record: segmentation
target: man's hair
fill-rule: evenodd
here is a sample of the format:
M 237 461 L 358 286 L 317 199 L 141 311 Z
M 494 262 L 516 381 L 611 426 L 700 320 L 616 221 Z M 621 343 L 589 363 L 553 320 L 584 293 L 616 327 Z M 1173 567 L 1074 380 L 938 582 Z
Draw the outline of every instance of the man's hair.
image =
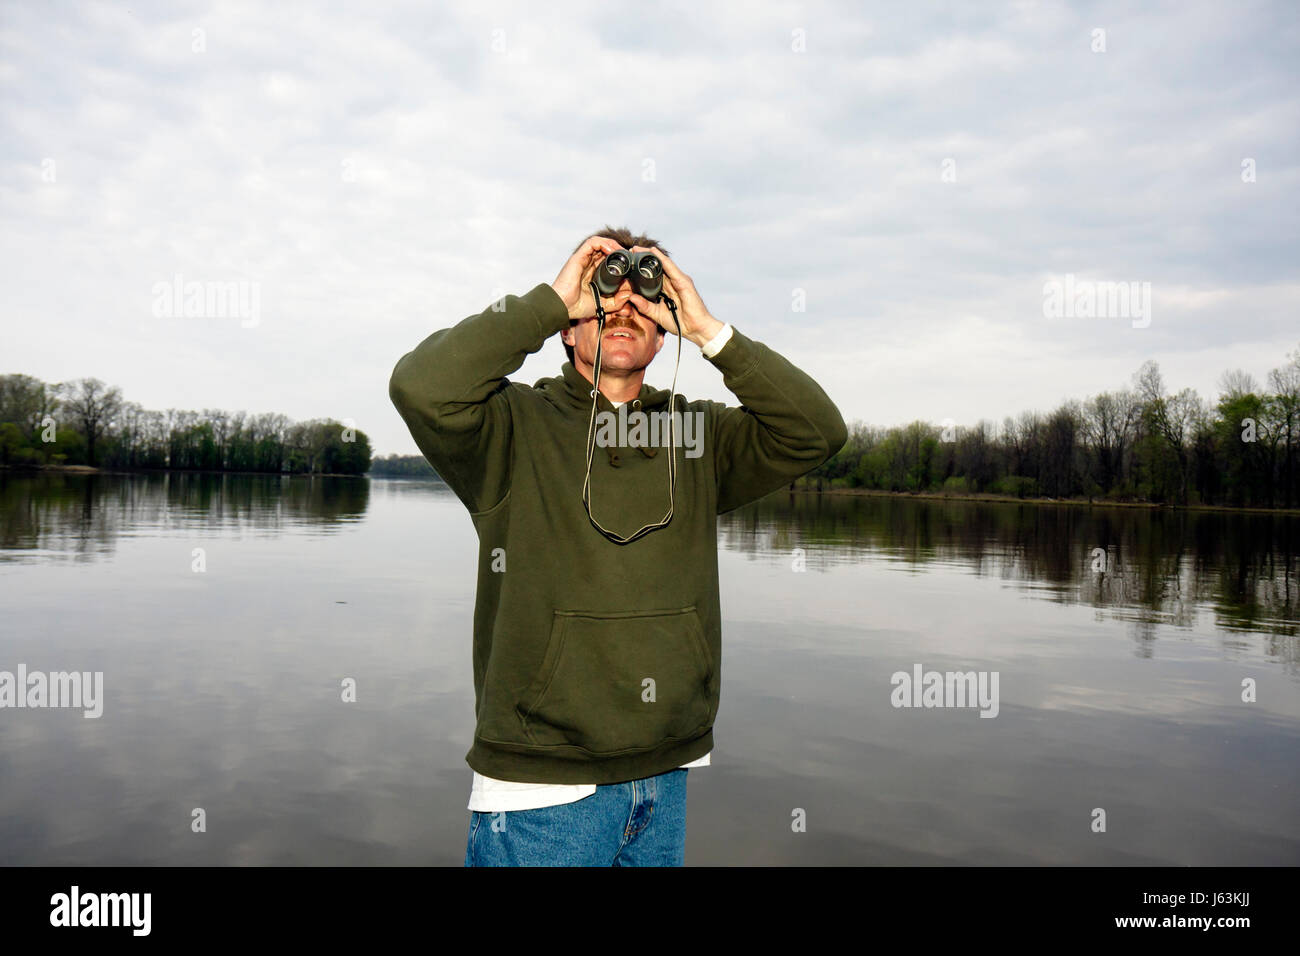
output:
M 588 234 L 575 247 L 573 251 L 575 254 L 591 236 L 598 236 L 611 239 L 618 243 L 625 249 L 630 249 L 634 246 L 653 247 L 657 248 L 666 255 L 670 255 L 669 251 L 656 239 L 643 235 L 635 235 L 625 227 L 614 227 L 606 225 L 603 230 Z M 572 346 L 564 343 L 564 348 L 570 362 L 574 362 L 574 350 Z M 658 334 L 664 334 L 661 326 Z M 577 320 L 571 320 L 572 326 Z

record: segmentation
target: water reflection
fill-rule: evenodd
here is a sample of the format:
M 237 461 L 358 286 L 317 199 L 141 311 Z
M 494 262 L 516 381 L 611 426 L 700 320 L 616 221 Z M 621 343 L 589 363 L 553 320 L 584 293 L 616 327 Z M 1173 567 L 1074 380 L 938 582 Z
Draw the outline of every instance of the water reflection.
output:
M 116 474 L 55 474 L 26 477 L 0 471 L 0 562 L 29 562 L 39 560 L 93 561 L 111 559 L 120 537 L 177 529 L 188 533 L 277 535 L 292 527 L 309 528 L 315 533 L 330 534 L 363 518 L 371 492 L 369 479 L 314 476 L 234 475 L 202 473 Z
M 719 548 L 753 554 L 787 555 L 797 547 L 815 551 L 817 560 L 831 564 L 885 558 L 920 574 L 935 566 L 952 566 L 1019 585 L 1045 599 L 1094 606 L 1118 620 L 1189 627 L 1200 610 L 1209 610 L 1219 628 L 1292 637 L 1300 635 L 1300 517 L 1279 515 L 967 502 L 876 496 L 778 494 L 719 519 Z M 273 535 L 295 528 L 331 534 L 363 519 L 372 493 L 369 479 L 186 474 L 13 477 L 0 472 L 0 562 L 68 558 L 91 560 L 111 558 L 118 537 L 168 529 Z M 439 482 L 383 481 L 384 494 L 449 498 L 448 488 Z
M 1131 622 L 1149 636 L 1157 623 L 1189 627 L 1200 613 L 1210 613 L 1218 627 L 1295 638 L 1300 632 L 1300 571 L 1300 517 L 1268 514 L 994 503 L 874 496 L 778 494 L 720 520 L 721 544 L 729 549 L 787 555 L 796 547 L 817 549 L 819 559 L 830 564 L 885 558 L 920 574 L 939 566 L 960 567 L 978 576 L 993 576 L 1048 600 L 1094 606 L 1111 618 Z M 1294 664 L 1295 640 L 1275 642 Z
M 1297 688 L 1297 518 L 1276 516 L 777 494 L 719 519 L 724 675 L 713 766 L 690 771 L 689 864 L 1038 864 L 1293 865 L 1300 862 L 1300 692 Z M 66 712 L 0 710 L 0 864 L 459 864 L 463 857 L 471 774 L 463 759 L 474 728 L 471 644 L 477 538 L 463 506 L 444 484 L 423 481 L 197 475 L 0 477 L 0 668 L 104 671 L 106 702 L 101 720 Z M 917 666 L 938 669 L 1000 672 L 1000 714 L 892 708 L 890 674 Z M 1093 806 L 1111 812 L 1114 832 L 1102 838 L 1088 827 Z M 207 835 L 189 830 L 193 807 L 208 811 Z M 356 680 L 357 703 L 340 702 L 341 679 Z M 790 831 L 794 807 L 808 811 L 807 833 Z M 207 553 L 206 573 L 195 573 L 191 554 L 200 545 Z M 1243 679 L 1258 684 L 1258 702 L 1242 702 Z

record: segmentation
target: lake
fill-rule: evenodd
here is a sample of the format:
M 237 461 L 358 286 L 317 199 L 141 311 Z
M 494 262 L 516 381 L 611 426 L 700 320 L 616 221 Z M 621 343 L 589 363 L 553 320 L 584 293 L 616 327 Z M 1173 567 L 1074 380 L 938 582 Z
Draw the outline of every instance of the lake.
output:
M 689 771 L 687 864 L 1300 865 L 1300 519 L 1289 516 L 779 493 L 718 519 L 723 631 L 722 694 L 712 766 Z M 457 865 L 464 858 L 472 771 L 464 762 L 474 727 L 471 648 L 477 538 L 461 502 L 438 481 L 177 474 L 0 476 L 0 671 L 103 671 L 102 717 L 87 720 L 77 708 L 0 708 L 0 864 Z M 976 673 L 996 695 L 996 707 L 921 705 L 917 676 Z M 929 701 L 952 705 L 951 679 Z M 343 679 L 355 679 L 356 702 L 342 701 Z

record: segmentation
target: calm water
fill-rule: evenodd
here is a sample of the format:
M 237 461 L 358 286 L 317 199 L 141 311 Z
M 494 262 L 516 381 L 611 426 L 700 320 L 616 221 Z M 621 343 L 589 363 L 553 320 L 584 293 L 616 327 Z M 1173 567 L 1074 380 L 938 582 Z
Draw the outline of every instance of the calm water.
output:
M 687 864 L 1300 864 L 1300 522 L 1296 518 L 779 495 L 722 518 L 719 541 L 724 627 L 723 692 L 712 767 L 690 771 Z M 445 486 L 425 481 L 177 476 L 0 478 L 0 669 L 104 671 L 104 715 L 96 721 L 71 710 L 0 709 L 0 864 L 461 864 L 465 845 L 471 772 L 463 759 L 474 729 L 471 652 L 475 540 L 468 514 Z M 998 672 L 999 714 L 988 720 L 971 708 L 894 708 L 892 674 L 924 670 Z M 340 702 L 340 680 L 357 680 L 357 703 Z M 206 811 L 207 832 L 191 832 L 193 808 Z M 1092 832 L 1093 808 L 1106 810 L 1106 833 Z M 806 812 L 807 832 L 791 832 L 794 809 Z M 1107 551 L 1108 572 L 1093 571 L 1095 548 Z M 1255 681 L 1257 702 L 1241 701 L 1244 679 Z

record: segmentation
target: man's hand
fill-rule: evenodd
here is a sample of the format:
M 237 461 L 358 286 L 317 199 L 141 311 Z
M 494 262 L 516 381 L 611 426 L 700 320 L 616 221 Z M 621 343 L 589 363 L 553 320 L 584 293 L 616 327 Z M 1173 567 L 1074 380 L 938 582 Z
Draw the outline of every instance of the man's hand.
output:
M 596 315 L 595 301 L 590 290 L 590 282 L 598 265 L 609 254 L 623 248 L 615 240 L 593 235 L 586 240 L 564 265 L 552 286 L 566 306 L 570 319 L 587 319 Z M 602 304 L 607 311 L 615 311 L 628 299 L 625 293 L 614 297 L 602 298 Z
M 674 300 L 678 307 L 676 319 L 681 326 L 680 333 L 682 337 L 701 347 L 709 342 L 725 325 L 709 313 L 696 290 L 690 277 L 683 273 L 669 257 L 656 247 L 649 249 L 661 260 L 664 272 L 663 292 Z M 636 293 L 632 293 L 629 300 L 642 315 L 656 322 L 669 332 L 677 334 L 678 330 L 671 311 L 665 303 L 653 303 Z M 640 251 L 646 247 L 635 246 L 632 251 Z

